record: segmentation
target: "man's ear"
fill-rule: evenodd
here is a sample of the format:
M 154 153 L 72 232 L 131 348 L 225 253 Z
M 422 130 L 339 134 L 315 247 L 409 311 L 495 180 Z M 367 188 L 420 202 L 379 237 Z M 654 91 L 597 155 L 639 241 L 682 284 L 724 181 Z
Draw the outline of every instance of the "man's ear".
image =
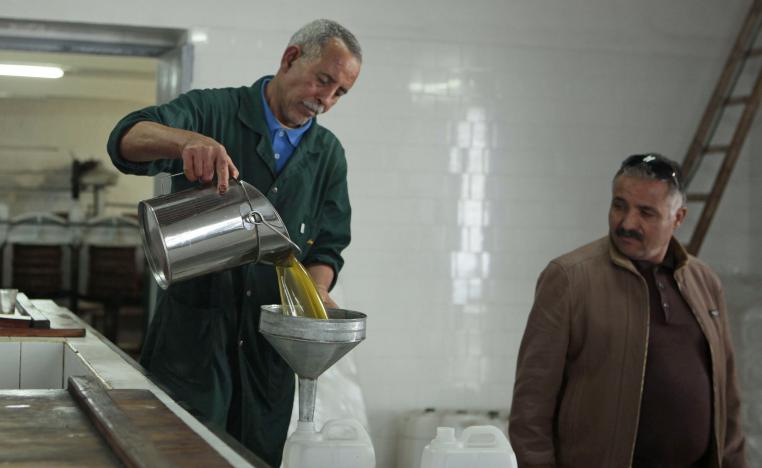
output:
M 675 214 L 674 227 L 675 229 L 681 225 L 685 219 L 687 212 L 687 208 L 684 206 L 680 206 L 677 210 Z
M 302 55 L 302 51 L 298 45 L 291 45 L 286 48 L 282 56 L 280 65 L 281 71 L 285 72 L 291 68 L 296 60 Z

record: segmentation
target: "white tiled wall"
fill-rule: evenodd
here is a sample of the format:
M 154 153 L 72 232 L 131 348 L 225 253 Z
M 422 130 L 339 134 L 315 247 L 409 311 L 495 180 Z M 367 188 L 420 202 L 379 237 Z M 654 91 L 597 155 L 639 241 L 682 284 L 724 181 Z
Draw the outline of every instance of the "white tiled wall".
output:
M 25 341 L 20 343 L 20 389 L 52 389 L 63 388 L 63 351 L 64 345 L 60 342 L 43 342 Z
M 193 87 L 240 85 L 273 71 L 288 36 L 297 27 L 315 17 L 332 17 L 352 28 L 364 44 L 365 58 L 362 76 L 346 98 L 321 121 L 340 137 L 349 155 L 354 236 L 341 281 L 345 307 L 368 313 L 368 340 L 355 350 L 379 467 L 393 467 L 397 416 L 406 410 L 428 406 L 505 409 L 510 402 L 516 353 L 538 273 L 551 258 L 604 234 L 611 177 L 619 162 L 631 152 L 660 151 L 681 161 L 749 2 L 745 0 L 674 0 L 669 2 L 610 0 L 524 0 L 345 2 L 341 1 L 272 3 L 233 1 L 193 4 L 172 0 L 159 3 L 137 0 L 127 9 L 107 7 L 107 3 L 76 0 L 61 5 L 41 0 L 8 0 L 0 8 L 0 16 L 186 28 L 205 32 L 208 41 L 196 44 Z M 750 272 L 760 264 L 760 164 L 750 162 L 752 144 L 747 147 L 705 246 L 704 256 L 721 271 Z
M 0 341 L 0 389 L 59 389 L 67 387 L 67 381 L 70 376 L 94 376 L 94 372 L 85 363 L 79 354 L 68 345 L 59 340 L 41 341 L 22 339 L 5 338 Z
M 0 341 L 0 389 L 20 389 L 20 342 Z

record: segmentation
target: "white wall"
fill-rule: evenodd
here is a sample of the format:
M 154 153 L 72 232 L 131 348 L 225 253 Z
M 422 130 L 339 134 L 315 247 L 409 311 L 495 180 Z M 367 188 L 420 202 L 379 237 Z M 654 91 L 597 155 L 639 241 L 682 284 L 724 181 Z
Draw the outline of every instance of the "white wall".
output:
M 10 183 L 17 189 L 9 191 L 0 190 L 0 201 L 9 205 L 11 216 L 30 211 L 40 211 L 69 212 L 72 203 L 70 197 L 70 179 L 72 159 L 99 161 L 106 170 L 116 174 L 117 170 L 112 165 L 106 151 L 106 140 L 116 121 L 129 112 L 152 103 L 137 99 L 131 101 L 87 99 L 0 99 L 0 157 L 5 168 L 0 176 L 4 183 Z M 134 212 L 138 201 L 150 197 L 153 192 L 153 185 L 150 179 L 134 177 L 118 177 L 116 185 L 105 188 L 101 196 L 115 206 L 107 207 L 108 214 L 120 214 Z M 80 195 L 80 203 L 83 214 L 94 211 L 94 198 L 91 190 L 83 190 Z
M 229 0 L 206 3 L 136 0 L 129 4 L 75 0 L 63 3 L 38 0 L 4 0 L 0 15 L 6 17 L 186 28 L 205 33 L 209 41 L 196 44 L 193 87 L 241 85 L 275 69 L 280 53 L 293 29 L 316 17 L 333 17 L 349 26 L 364 44 L 365 60 L 362 76 L 347 98 L 320 121 L 340 136 L 349 154 L 354 236 L 341 281 L 345 307 L 368 313 L 368 339 L 356 351 L 379 468 L 393 466 L 397 417 L 402 411 L 426 406 L 507 409 L 511 396 L 516 353 L 539 271 L 553 257 L 604 234 L 611 176 L 626 154 L 655 150 L 681 160 L 749 3 L 745 0 L 674 0 L 669 2 L 610 0 L 520 0 L 343 2 L 339 1 L 270 3 Z M 759 266 L 759 223 L 753 213 L 759 213 L 761 167 L 751 166 L 748 148 L 705 246 L 705 257 L 723 271 L 748 271 Z

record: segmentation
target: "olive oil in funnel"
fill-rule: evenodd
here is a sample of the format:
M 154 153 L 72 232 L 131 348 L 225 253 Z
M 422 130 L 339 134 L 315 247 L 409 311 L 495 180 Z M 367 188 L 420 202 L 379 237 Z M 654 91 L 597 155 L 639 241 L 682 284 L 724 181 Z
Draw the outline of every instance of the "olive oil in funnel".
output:
M 292 254 L 276 264 L 277 279 L 280 293 L 283 313 L 286 315 L 319 319 L 327 319 L 326 310 L 314 284 L 305 267 Z

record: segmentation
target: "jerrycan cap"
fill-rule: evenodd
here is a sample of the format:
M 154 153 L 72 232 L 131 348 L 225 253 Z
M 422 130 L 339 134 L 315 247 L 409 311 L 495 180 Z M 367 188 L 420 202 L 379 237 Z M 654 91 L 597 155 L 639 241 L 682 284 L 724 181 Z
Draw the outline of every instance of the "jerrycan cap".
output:
M 454 447 L 458 446 L 458 442 L 455 436 L 455 429 L 452 427 L 437 427 L 437 432 L 436 437 L 432 440 L 430 444 L 432 448 L 441 448 Z

